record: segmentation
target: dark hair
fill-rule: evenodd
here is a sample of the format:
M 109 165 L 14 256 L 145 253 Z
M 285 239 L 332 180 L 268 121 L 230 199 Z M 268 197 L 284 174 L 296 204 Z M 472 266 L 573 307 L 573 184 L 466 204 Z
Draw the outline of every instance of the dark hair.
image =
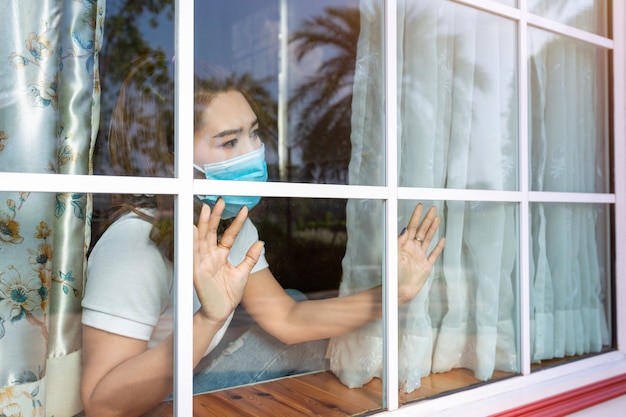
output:
M 204 78 L 200 75 L 196 75 L 194 86 L 194 132 L 202 121 L 202 116 L 204 111 L 218 94 L 234 91 L 241 93 L 251 107 L 254 113 L 258 116 L 259 112 L 256 103 L 251 93 L 246 86 L 242 84 L 240 79 L 234 78 L 234 76 L 226 77 L 222 77 L 220 73 L 209 78 Z
M 112 113 L 108 139 L 108 152 L 112 174 L 122 176 L 169 177 L 174 176 L 174 84 L 168 69 L 169 62 L 164 54 L 154 53 L 140 57 L 134 61 L 129 72 L 121 86 L 116 104 Z M 112 212 L 102 226 L 101 232 L 125 214 L 131 212 L 152 223 L 150 238 L 168 259 L 173 260 L 174 250 L 173 197 L 166 195 L 143 195 L 115 194 L 111 197 Z M 258 114 L 254 99 L 246 87 L 248 77 L 227 76 L 222 70 L 214 68 L 201 68 L 196 70 L 194 101 L 194 130 L 199 124 L 204 110 L 218 94 L 231 91 L 238 91 L 246 98 L 255 113 Z
M 172 177 L 174 173 L 174 118 L 173 81 L 170 75 L 165 55 L 157 52 L 139 58 L 132 63 L 131 69 L 121 86 L 117 101 L 111 117 L 108 139 L 108 152 L 112 173 L 121 176 Z M 167 258 L 172 260 L 174 252 L 173 237 L 173 197 L 168 195 L 144 195 L 112 194 L 111 199 L 112 212 L 102 226 L 103 231 L 123 215 L 132 212 L 153 224 L 149 237 Z
M 117 101 L 111 117 L 108 141 L 110 161 L 114 175 L 154 177 L 171 177 L 174 173 L 173 149 L 174 145 L 174 113 L 173 84 L 163 54 L 151 54 L 137 59 L 121 86 Z

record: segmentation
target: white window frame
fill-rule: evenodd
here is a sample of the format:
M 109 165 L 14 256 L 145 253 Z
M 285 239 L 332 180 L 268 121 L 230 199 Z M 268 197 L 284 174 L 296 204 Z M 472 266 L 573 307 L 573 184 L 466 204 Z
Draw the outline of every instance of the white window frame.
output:
M 472 7 L 515 21 L 518 25 L 518 87 L 519 137 L 521 141 L 528 137 L 528 43 L 528 27 L 535 27 L 586 42 L 613 52 L 613 121 L 613 152 L 615 193 L 601 194 L 533 192 L 529 187 L 529 161 L 528 148 L 520 145 L 519 166 L 519 191 L 440 190 L 396 188 L 398 199 L 469 200 L 512 202 L 519 204 L 520 232 L 520 290 L 521 375 L 443 397 L 398 407 L 397 400 L 393 402 L 392 393 L 397 392 L 397 387 L 388 382 L 386 389 L 388 411 L 379 414 L 396 416 L 423 415 L 452 416 L 485 416 L 557 395 L 622 374 L 626 372 L 625 340 L 626 336 L 626 310 L 620 303 L 616 303 L 615 317 L 617 332 L 617 350 L 531 374 L 530 351 L 530 324 L 529 233 L 529 206 L 536 201 L 571 203 L 587 202 L 615 205 L 615 254 L 624 253 L 626 246 L 626 148 L 625 144 L 626 120 L 626 66 L 625 62 L 626 40 L 626 5 L 620 1 L 614 1 L 612 12 L 613 39 L 592 34 L 528 13 L 526 0 L 518 0 L 519 8 L 512 8 L 493 1 L 481 0 L 453 0 L 457 3 Z M 626 267 L 622 256 L 615 259 L 616 300 L 624 299 L 626 288 Z M 386 16 L 386 36 L 393 38 L 396 30 L 393 16 Z M 397 357 L 387 361 L 394 366 L 387 372 L 392 381 L 397 381 Z M 396 336 L 386 340 L 389 352 L 397 352 Z M 395 130 L 387 129 L 388 143 L 394 142 L 396 137 Z M 388 235 L 387 247 L 395 247 L 393 235 Z M 388 157 L 395 157 L 395 143 L 388 150 Z M 395 10 L 395 1 L 388 1 L 386 10 Z M 387 74 L 396 74 L 396 66 L 390 65 Z M 395 49 L 395 42 L 387 40 L 386 47 Z M 388 120 L 395 120 L 397 113 L 388 112 Z M 386 96 L 388 101 L 395 100 L 394 94 Z M 397 84 L 387 82 L 388 89 Z M 393 300 L 387 299 L 388 306 L 393 305 Z M 395 217 L 388 226 L 396 225 Z M 389 186 L 396 185 L 390 181 Z
M 529 230 L 528 217 L 529 207 L 534 201 L 573 202 L 588 202 L 614 205 L 616 300 L 626 300 L 626 257 L 618 255 L 626 252 L 626 3 L 620 0 L 613 1 L 612 10 L 613 39 L 591 34 L 527 13 L 526 0 L 519 0 L 519 8 L 512 8 L 490 0 L 452 0 L 518 22 L 519 126 L 520 141 L 528 136 L 527 49 L 527 27 L 537 27 L 594 44 L 613 52 L 612 130 L 613 136 L 614 193 L 600 194 L 554 193 L 534 193 L 528 189 L 528 154 L 524 147 L 519 148 L 520 191 L 504 191 L 422 189 L 398 187 L 396 163 L 397 139 L 396 123 L 387 123 L 387 185 L 379 187 L 340 185 L 195 181 L 191 170 L 193 155 L 193 90 L 194 0 L 176 0 L 176 108 L 177 166 L 182 167 L 175 178 L 120 178 L 101 176 L 15 173 L 2 173 L 0 191 L 170 194 L 176 196 L 176 216 L 177 314 L 175 371 L 176 385 L 176 416 L 193 415 L 192 388 L 192 249 L 193 194 L 230 194 L 278 197 L 379 199 L 386 202 L 386 259 L 397 259 L 397 209 L 399 200 L 473 200 L 518 203 L 522 231 Z M 626 306 L 619 302 L 615 304 L 616 350 L 535 373 L 530 372 L 529 277 L 528 232 L 520 233 L 521 358 L 521 375 L 443 397 L 401 406 L 398 401 L 397 286 L 397 267 L 395 262 L 385 262 L 385 309 L 384 320 L 386 324 L 384 408 L 378 415 L 400 416 L 436 414 L 440 416 L 484 416 L 530 403 L 626 373 Z M 385 5 L 386 41 L 386 120 L 396 121 L 397 115 L 396 38 L 396 0 L 386 0 Z
M 583 41 L 614 52 L 613 61 L 614 83 L 613 100 L 615 192 L 606 194 L 531 192 L 529 186 L 529 157 L 527 147 L 520 147 L 519 164 L 519 191 L 491 191 L 406 188 L 397 186 L 397 117 L 396 16 L 397 4 L 395 0 L 386 0 L 385 5 L 385 52 L 386 120 L 394 122 L 386 124 L 387 161 L 386 185 L 379 187 L 335 185 L 274 183 L 260 184 L 239 184 L 202 181 L 195 184 L 194 191 L 199 194 L 224 193 L 273 197 L 344 198 L 380 199 L 386 201 L 386 259 L 397 259 L 397 209 L 399 200 L 470 200 L 518 203 L 520 216 L 520 230 L 529 231 L 529 206 L 536 201 L 567 203 L 588 202 L 615 205 L 616 253 L 624 253 L 626 246 L 626 170 L 622 161 L 626 161 L 625 131 L 625 68 L 626 34 L 623 28 L 626 22 L 626 7 L 622 1 L 615 1 L 613 7 L 613 39 L 585 32 L 526 12 L 527 0 L 519 0 L 519 8 L 512 8 L 489 0 L 453 0 L 458 3 L 485 11 L 514 21 L 518 24 L 519 132 L 520 140 L 528 137 L 527 37 L 529 27 L 536 27 Z M 618 350 L 531 374 L 530 354 L 529 269 L 529 233 L 523 232 L 520 243 L 521 355 L 521 375 L 436 399 L 400 406 L 398 396 L 398 341 L 397 268 L 396 262 L 385 262 L 385 307 L 384 311 L 385 331 L 384 410 L 379 415 L 405 416 L 430 414 L 457 416 L 461 412 L 466 416 L 483 416 L 519 406 L 626 373 L 626 360 L 624 342 L 626 335 L 626 310 L 616 303 L 617 336 Z M 619 300 L 626 289 L 626 271 L 618 256 L 616 268 L 616 296 Z M 179 403 L 178 411 L 184 415 L 189 409 L 181 408 Z

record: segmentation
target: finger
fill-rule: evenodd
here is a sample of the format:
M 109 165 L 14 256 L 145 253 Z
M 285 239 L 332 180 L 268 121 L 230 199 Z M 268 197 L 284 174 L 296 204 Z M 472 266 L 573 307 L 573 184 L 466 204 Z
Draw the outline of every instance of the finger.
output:
M 417 229 L 415 239 L 421 242 L 426 243 L 430 243 L 430 240 L 427 240 L 427 237 L 432 224 L 438 219 L 436 213 L 436 209 L 433 205 L 427 212 L 424 218 L 420 223 Z M 431 240 L 434 233 L 430 236 Z
M 202 255 L 207 249 L 206 244 L 199 241 L 198 232 L 198 226 L 193 225 L 194 230 L 193 231 L 193 252 L 194 272 L 197 265 L 199 264 Z M 194 273 L 194 278 L 196 274 Z
M 407 229 L 405 226 L 400 233 L 400 234 L 398 237 L 398 243 L 399 245 L 403 245 L 407 240 Z
M 446 241 L 444 237 L 440 238 L 435 247 L 432 251 L 428 256 L 428 260 L 431 265 L 435 265 L 434 264 L 442 252 L 445 246 L 445 241 Z
M 194 249 L 196 249 L 196 253 L 197 251 L 195 243 L 196 242 L 198 241 L 198 230 L 197 226 L 193 225 L 193 233 Z
M 423 241 L 426 245 L 426 247 L 430 246 L 430 244 L 436 233 L 439 227 L 441 220 L 439 216 L 436 216 L 432 222 L 429 226 L 424 237 Z
M 243 225 L 247 218 L 248 210 L 246 206 L 244 205 L 235 218 L 231 224 L 226 230 L 222 236 L 220 240 L 220 246 L 225 247 L 229 249 L 233 244 Z
M 405 234 L 405 240 L 415 239 L 418 228 L 423 209 L 423 206 L 420 202 L 415 208 L 412 214 L 407 226 L 407 230 Z
M 217 226 L 214 225 L 215 219 L 215 213 L 208 205 L 203 204 L 199 215 L 197 227 L 194 227 L 194 250 L 197 255 L 204 255 L 214 247 L 216 243 Z M 219 216 L 217 219 L 219 225 Z
M 259 259 L 265 243 L 261 241 L 257 241 L 251 246 L 246 255 L 244 259 L 236 268 L 241 272 L 249 275 L 253 267 L 255 266 Z
M 196 231 L 195 239 L 197 240 L 205 237 L 207 233 L 209 226 L 209 221 L 211 210 L 209 206 L 203 203 L 201 210 Z
M 218 228 L 221 221 L 221 216 L 225 206 L 225 202 L 223 198 L 219 197 L 217 201 L 212 209 L 210 209 L 210 214 L 207 225 L 206 233 L 204 236 L 201 232 L 200 237 L 205 236 L 209 243 L 216 244 L 217 240 L 218 232 Z

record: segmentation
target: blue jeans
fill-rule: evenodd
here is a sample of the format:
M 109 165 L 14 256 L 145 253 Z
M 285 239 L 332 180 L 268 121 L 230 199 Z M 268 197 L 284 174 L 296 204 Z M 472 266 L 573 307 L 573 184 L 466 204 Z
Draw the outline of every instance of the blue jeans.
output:
M 193 387 L 194 394 L 217 390 L 235 386 L 244 385 L 297 374 L 328 369 L 326 355 L 328 340 L 320 340 L 289 345 L 283 343 L 266 332 L 253 322 L 242 310 L 238 309 L 232 322 L 223 339 L 215 349 L 201 361 L 195 371 Z M 297 302 L 307 298 L 297 291 L 288 290 L 288 292 Z M 243 326 L 236 324 L 243 322 Z

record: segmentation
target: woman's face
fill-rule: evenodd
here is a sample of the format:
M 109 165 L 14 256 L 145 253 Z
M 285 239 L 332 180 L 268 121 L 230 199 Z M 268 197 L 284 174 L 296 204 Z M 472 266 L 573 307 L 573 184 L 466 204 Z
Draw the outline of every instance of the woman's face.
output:
M 262 145 L 258 132 L 258 119 L 244 96 L 239 91 L 229 91 L 217 94 L 203 112 L 202 120 L 194 133 L 194 164 L 201 166 L 210 163 L 220 162 L 254 151 Z

